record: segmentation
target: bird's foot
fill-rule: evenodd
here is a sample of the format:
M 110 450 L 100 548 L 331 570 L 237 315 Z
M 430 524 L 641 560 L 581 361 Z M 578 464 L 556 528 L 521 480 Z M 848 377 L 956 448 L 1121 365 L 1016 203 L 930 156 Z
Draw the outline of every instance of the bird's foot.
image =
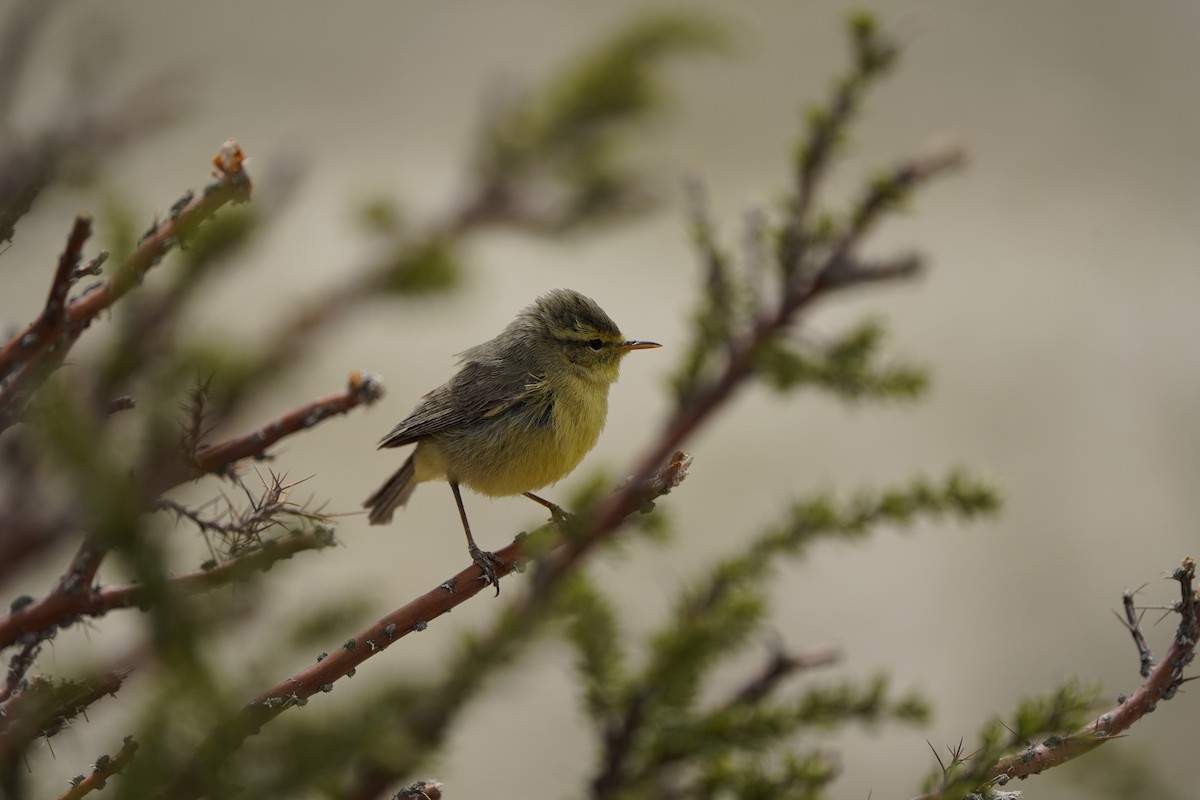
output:
M 494 553 L 482 550 L 476 546 L 469 546 L 469 552 L 475 564 L 479 566 L 482 572 L 480 579 L 491 585 L 495 586 L 495 593 L 498 597 L 500 590 L 497 568 L 506 570 L 507 566 L 503 560 Z
M 569 531 L 579 518 L 556 504 L 550 503 L 547 507 L 550 512 L 552 521 L 561 528 Z

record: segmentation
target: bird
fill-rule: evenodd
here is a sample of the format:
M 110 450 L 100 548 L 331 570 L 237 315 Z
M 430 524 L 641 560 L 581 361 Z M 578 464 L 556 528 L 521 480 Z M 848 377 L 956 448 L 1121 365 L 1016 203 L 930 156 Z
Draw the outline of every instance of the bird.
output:
M 490 497 L 523 495 L 550 509 L 556 518 L 562 513 L 558 506 L 533 493 L 566 477 L 595 445 L 606 421 L 610 386 L 617 380 L 622 358 L 632 351 L 661 347 L 657 342 L 628 339 L 595 301 L 572 289 L 555 289 L 539 297 L 495 337 L 458 354 L 459 371 L 445 383 L 423 396 L 411 413 L 380 440 L 378 449 L 416 445 L 402 466 L 364 502 L 370 525 L 391 523 L 395 510 L 405 505 L 419 482 L 447 481 L 454 496 L 472 560 L 482 571 L 481 578 L 500 590 L 496 568 L 505 566 L 499 556 L 481 549 L 475 542 L 462 498 L 461 486 Z

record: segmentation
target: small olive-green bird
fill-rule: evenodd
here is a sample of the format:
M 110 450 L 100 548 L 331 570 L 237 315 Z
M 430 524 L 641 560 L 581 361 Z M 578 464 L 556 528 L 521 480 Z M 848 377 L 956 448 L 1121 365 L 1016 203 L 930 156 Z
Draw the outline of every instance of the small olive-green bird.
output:
M 568 475 L 597 441 L 606 420 L 610 385 L 617 380 L 621 360 L 630 351 L 660 347 L 659 343 L 626 339 L 611 318 L 592 300 L 573 290 L 559 289 L 545 294 L 524 310 L 496 337 L 459 354 L 461 369 L 449 381 L 424 396 L 414 410 L 379 442 L 380 449 L 417 445 L 401 468 L 364 503 L 371 524 L 389 523 L 396 508 L 405 505 L 419 482 L 447 480 L 455 499 L 467 539 L 469 553 L 489 583 L 498 584 L 495 566 L 503 566 L 496 555 L 481 550 L 474 541 L 460 492 L 460 485 L 492 497 L 522 494 L 556 512 L 557 506 L 532 493 Z

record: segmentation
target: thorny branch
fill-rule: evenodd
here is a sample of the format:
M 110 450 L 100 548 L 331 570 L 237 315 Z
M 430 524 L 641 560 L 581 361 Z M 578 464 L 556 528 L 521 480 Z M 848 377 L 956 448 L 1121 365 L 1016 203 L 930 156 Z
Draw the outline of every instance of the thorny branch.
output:
M 0 644 L 6 645 L 27 635 L 34 634 L 80 616 L 100 616 L 114 609 L 144 607 L 154 596 L 141 583 L 95 588 L 90 591 L 77 593 L 64 599 L 54 594 L 12 613 L 0 620 Z M 323 549 L 336 543 L 331 528 L 323 527 L 313 531 L 292 533 L 276 539 L 266 540 L 258 547 L 226 561 L 179 575 L 166 581 L 167 587 L 185 594 L 195 594 L 245 580 L 252 574 L 268 570 L 271 566 L 300 552 Z
M 37 319 L 0 349 L 0 433 L 19 420 L 29 398 L 47 376 L 60 364 L 76 341 L 95 319 L 140 282 L 144 275 L 187 235 L 227 203 L 246 201 L 252 185 L 244 169 L 245 157 L 237 143 L 229 140 L 215 158 L 216 178 L 198 195 L 188 195 L 173 207 L 171 215 L 152 227 L 110 280 L 102 282 L 66 303 L 66 293 L 74 277 L 83 245 L 90 234 L 90 219 L 83 214 L 77 219 L 59 265 L 45 310 Z
M 248 459 L 269 460 L 268 450 L 284 438 L 305 431 L 334 416 L 345 414 L 357 407 L 375 403 L 384 396 L 384 386 L 377 376 L 353 370 L 348 377 L 346 388 L 342 391 L 319 398 L 297 407 L 247 433 L 207 446 L 198 445 L 203 432 L 203 407 L 199 395 L 194 398 L 190 412 L 191 418 L 186 427 L 180 454 L 172 453 L 168 463 L 146 475 L 142 491 L 150 506 L 158 503 L 158 497 L 164 492 L 187 481 L 209 474 L 232 476 L 231 468 L 237 463 Z
M 1160 701 L 1172 699 L 1185 680 L 1182 670 L 1193 661 L 1200 636 L 1200 595 L 1195 591 L 1196 562 L 1187 557 L 1171 576 L 1180 584 L 1181 598 L 1175 609 L 1180 613 L 1180 622 L 1172 642 L 1161 662 L 1155 667 L 1132 695 L 1119 701 L 1118 705 L 1095 719 L 1079 731 L 1066 737 L 1052 737 L 1021 752 L 1001 759 L 990 772 L 989 778 L 1018 778 L 1036 774 L 1081 755 L 1120 735 L 1146 714 L 1154 710 Z
M 1138 650 L 1140 662 L 1140 675 L 1145 678 L 1149 676 L 1154 667 L 1154 659 L 1150 648 L 1141 629 L 1141 615 L 1137 612 L 1134 602 L 1135 592 L 1127 591 L 1123 593 L 1123 605 L 1125 616 L 1122 622 L 1130 633 Z
M 383 386 L 377 377 L 353 371 L 344 391 L 318 399 L 290 411 L 282 416 L 251 432 L 214 445 L 198 448 L 193 457 L 194 469 L 201 474 L 220 472 L 233 463 L 249 458 L 261 459 L 266 457 L 266 451 L 282 438 L 309 429 L 329 417 L 345 413 L 360 405 L 370 405 L 383 397 Z
M 95 790 L 103 789 L 108 778 L 120 772 L 131 761 L 139 746 L 132 736 L 125 736 L 122 747 L 115 756 L 110 757 L 106 754 L 97 757 L 90 776 L 77 775 L 71 782 L 71 788 L 56 800 L 79 800 Z
M 454 609 L 488 586 L 479 567 L 473 564 L 445 582 L 384 617 L 331 653 L 321 655 L 313 666 L 282 681 L 251 700 L 245 707 L 241 716 L 223 728 L 213 731 L 197 753 L 190 768 L 183 771 L 166 795 L 172 798 L 194 798 L 196 782 L 189 778 L 191 771 L 211 769 L 239 747 L 243 741 L 288 708 L 303 705 L 315 694 L 332 691 L 335 680 L 353 674 L 359 665 L 410 633 L 425 630 L 430 622 Z M 678 451 L 659 472 L 632 489 L 625 483 L 619 491 L 631 491 L 642 500 L 637 507 L 669 493 L 685 479 L 692 457 Z M 494 553 L 500 560 L 496 567 L 497 578 L 502 577 L 520 568 L 528 557 L 526 540 L 520 539 Z
M 110 672 L 89 680 L 68 684 L 56 684 L 50 680 L 40 679 L 33 681 L 28 688 L 0 704 L 0 773 L 13 766 L 13 758 L 19 758 L 27 744 L 36 738 L 54 736 L 75 717 L 85 712 L 87 708 L 105 696 L 115 696 L 127 677 L 126 672 Z
M 261 499 L 251 498 L 251 508 L 230 523 L 213 522 L 169 499 L 159 498 L 153 504 L 154 508 L 173 511 L 194 521 L 204 529 L 224 531 L 232 537 L 225 562 L 208 564 L 198 570 L 169 579 L 166 585 L 185 593 L 201 592 L 241 580 L 299 552 L 325 548 L 335 543 L 333 533 L 322 515 L 299 508 L 286 501 L 285 494 L 290 487 L 274 476 Z M 81 544 L 71 565 L 52 591 L 40 599 L 21 598 L 0 621 L 0 649 L 18 642 L 26 648 L 52 636 L 57 627 L 69 624 L 81 616 L 98 616 L 116 608 L 142 607 L 150 600 L 145 587 L 139 584 L 102 588 L 91 584 L 105 552 L 88 538 Z M 313 530 L 297 530 L 275 539 L 262 540 L 260 534 L 269 527 L 281 523 L 285 518 L 300 519 L 313 526 Z M 21 679 L 24 669 L 9 675 L 9 681 Z M 15 666 L 28 665 L 21 659 Z
M 89 537 L 80 544 L 70 565 L 53 589 L 45 597 L 16 604 L 0 621 L 0 649 L 19 642 L 29 658 L 14 657 L 5 686 L 19 682 L 30 665 L 38 643 L 55 634 L 57 628 L 85 615 L 98 615 L 117 608 L 140 606 L 146 601 L 145 589 L 137 585 L 103 588 L 91 586 L 106 551 Z M 194 462 L 199 466 L 190 472 L 179 468 L 156 473 L 152 480 L 158 482 L 151 497 L 175 485 L 190 475 L 227 469 L 234 462 L 249 457 L 262 457 L 267 448 L 286 436 L 308 428 L 333 415 L 344 413 L 359 405 L 373 402 L 383 395 L 382 385 L 373 377 L 352 373 L 345 391 L 305 404 L 250 434 L 202 450 Z M 171 579 L 168 583 L 185 592 L 204 591 L 242 579 L 300 551 L 326 547 L 333 543 L 331 531 L 322 529 L 261 543 L 261 549 L 238 548 L 236 557 L 222 564 Z M 169 501 L 154 499 L 151 506 L 180 509 Z M 297 514 L 278 503 L 270 504 L 277 513 Z
M 1194 660 L 1196 647 L 1200 640 L 1200 593 L 1195 589 L 1196 563 L 1193 558 L 1186 558 L 1171 576 L 1180 586 L 1181 598 L 1174 608 L 1180 615 L 1180 621 L 1171 644 L 1162 660 L 1145 675 L 1145 679 L 1132 695 L 1119 697 L 1117 705 L 1094 719 L 1077 731 L 1064 735 L 1053 735 L 1020 751 L 1002 757 L 986 774 L 985 783 L 1002 785 L 1015 778 L 1026 778 L 1076 758 L 1121 735 L 1145 715 L 1155 710 L 1159 702 L 1172 699 L 1185 681 L 1183 670 Z M 942 796 L 936 791 L 918 797 L 913 800 L 933 800 Z M 1142 664 L 1146 663 L 1149 647 L 1142 655 Z

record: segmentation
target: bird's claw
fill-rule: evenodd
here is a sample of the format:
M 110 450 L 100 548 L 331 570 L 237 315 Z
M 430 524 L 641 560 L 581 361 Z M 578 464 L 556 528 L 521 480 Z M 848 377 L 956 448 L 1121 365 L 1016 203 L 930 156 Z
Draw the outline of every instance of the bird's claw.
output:
M 468 549 L 475 564 L 479 566 L 482 572 L 480 579 L 491 585 L 495 586 L 495 595 L 498 596 L 500 591 L 497 568 L 506 569 L 507 565 L 501 558 L 494 553 L 482 550 L 476 546 Z
M 568 529 L 576 518 L 574 515 L 564 510 L 562 507 L 552 503 L 549 507 L 551 515 L 551 520 L 561 528 Z

